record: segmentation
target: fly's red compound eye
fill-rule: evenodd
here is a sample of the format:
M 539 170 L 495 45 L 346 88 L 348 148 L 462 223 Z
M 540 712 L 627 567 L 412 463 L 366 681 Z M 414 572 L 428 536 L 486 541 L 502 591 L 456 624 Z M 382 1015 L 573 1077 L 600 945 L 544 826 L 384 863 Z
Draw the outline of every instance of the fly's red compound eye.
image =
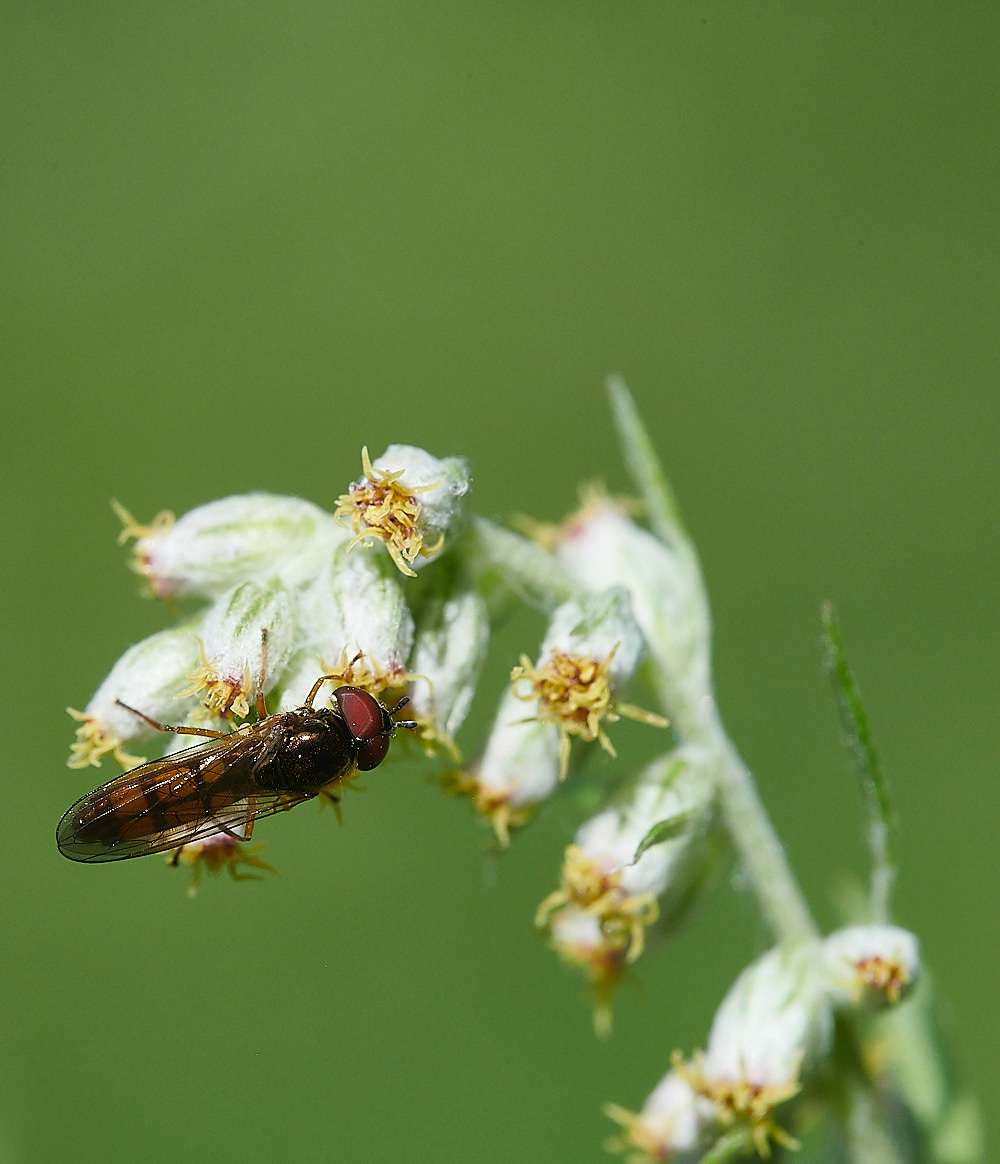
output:
M 334 695 L 354 739 L 374 742 L 384 730 L 382 706 L 375 697 L 363 690 L 355 687 L 343 686 L 335 690 Z M 375 767 L 382 757 L 370 766 Z
M 362 744 L 357 754 L 356 765 L 359 771 L 369 771 L 377 767 L 386 756 L 389 746 L 389 736 L 377 736 Z

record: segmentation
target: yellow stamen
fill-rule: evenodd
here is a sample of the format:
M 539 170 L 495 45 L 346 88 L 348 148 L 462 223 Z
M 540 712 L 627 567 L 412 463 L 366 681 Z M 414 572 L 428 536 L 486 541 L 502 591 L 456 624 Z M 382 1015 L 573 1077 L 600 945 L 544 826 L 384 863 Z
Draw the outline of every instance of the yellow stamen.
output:
M 122 546 L 131 538 L 139 540 L 152 536 L 158 536 L 168 531 L 175 523 L 175 516 L 170 510 L 162 510 L 149 525 L 140 524 L 130 512 L 116 500 L 112 500 L 111 505 L 116 515 L 122 523 L 123 527 L 118 536 L 117 543 Z
M 142 548 L 142 542 L 149 538 L 154 538 L 166 533 L 175 523 L 174 513 L 167 510 L 161 511 L 148 526 L 138 523 L 133 515 L 114 499 L 111 504 L 123 527 L 118 536 L 118 544 L 123 545 L 131 538 L 136 539 L 136 545 L 128 567 L 144 578 L 147 585 L 147 593 L 162 599 L 168 596 L 158 583 L 151 566 L 148 553 Z
M 251 847 L 226 835 L 212 837 L 185 845 L 167 856 L 168 863 L 175 865 L 183 862 L 192 868 L 192 879 L 188 889 L 188 897 L 196 896 L 201 880 L 203 870 L 217 874 L 223 867 L 227 868 L 233 880 L 262 880 L 256 874 L 238 871 L 243 866 L 278 874 L 278 870 L 261 859 L 258 854 L 265 847 L 263 843 Z
M 746 1123 L 750 1130 L 755 1148 L 761 1157 L 770 1158 L 770 1140 L 793 1150 L 799 1147 L 798 1142 L 770 1118 L 774 1108 L 796 1095 L 801 1089 L 797 1066 L 787 1084 L 755 1084 L 746 1079 L 728 1080 L 709 1082 L 704 1075 L 704 1057 L 702 1052 L 695 1052 L 691 1063 L 685 1062 L 680 1052 L 675 1050 L 672 1057 L 672 1065 L 677 1074 L 686 1080 L 696 1093 L 710 1100 L 715 1105 L 718 1121 L 725 1127 L 741 1122 Z
M 651 1128 L 642 1113 L 636 1113 L 612 1103 L 606 1103 L 602 1109 L 605 1115 L 623 1128 L 624 1136 L 613 1137 L 606 1141 L 607 1150 L 614 1153 L 629 1153 L 625 1164 L 646 1164 L 650 1161 L 661 1161 L 669 1158 L 675 1153 L 664 1143 L 670 1131 L 668 1126 L 657 1129 Z M 638 1153 L 630 1153 L 631 1148 L 638 1148 Z
M 567 849 L 563 869 L 561 887 L 543 900 L 536 913 L 535 926 L 549 933 L 551 943 L 565 963 L 584 968 L 590 980 L 594 1003 L 594 1031 L 602 1037 L 611 1031 L 611 995 L 626 966 L 636 961 L 644 949 L 645 930 L 658 920 L 658 903 L 652 893 L 630 895 L 621 885 L 621 870 L 610 872 L 603 869 L 578 846 L 570 845 Z M 553 921 L 561 911 L 571 906 L 583 913 L 598 917 L 600 940 L 579 942 L 558 938 L 554 931 Z
M 342 814 L 340 806 L 342 788 L 348 788 L 358 792 L 365 792 L 365 787 L 357 783 L 358 773 L 354 771 L 343 777 L 337 779 L 318 791 L 319 806 L 321 811 L 329 805 L 333 810 L 339 826 L 343 824 Z
M 382 701 L 386 692 L 392 689 L 400 689 L 417 677 L 401 669 L 385 668 L 369 660 L 363 652 L 357 652 L 352 658 L 348 658 L 348 650 L 344 647 L 338 664 L 330 668 L 320 656 L 318 661 L 322 674 L 330 680 L 329 686 L 326 690 L 328 699 L 334 689 L 339 686 L 353 686 L 361 688 Z
M 185 698 L 197 694 L 210 715 L 230 719 L 244 719 L 249 715 L 250 699 L 254 692 L 255 683 L 251 678 L 249 663 L 245 663 L 242 678 L 219 675 L 214 666 L 206 657 L 204 645 L 199 637 L 200 666 L 187 676 L 190 685 L 178 693 L 177 698 Z
M 566 851 L 562 873 L 562 887 L 544 899 L 536 912 L 535 925 L 541 929 L 549 929 L 556 913 L 571 905 L 582 912 L 598 917 L 604 940 L 598 958 L 607 950 L 624 953 L 627 963 L 634 963 L 644 950 L 645 930 L 657 921 L 659 908 L 655 896 L 649 893 L 631 895 L 621 886 L 622 870 L 610 872 L 603 869 L 577 845 L 569 845 Z
M 593 1022 L 595 1034 L 603 1039 L 611 1033 L 613 1016 L 611 998 L 626 966 L 626 943 L 621 943 L 613 940 L 596 944 L 567 942 L 554 943 L 561 960 L 569 965 L 578 967 L 585 971 L 589 982 L 593 1008 Z
M 509 847 L 511 829 L 522 827 L 530 818 L 536 806 L 529 804 L 515 807 L 509 803 L 514 790 L 512 786 L 502 789 L 484 789 L 475 776 L 458 769 L 446 772 L 441 779 L 446 792 L 455 795 L 469 796 L 477 812 L 489 819 L 500 848 Z
M 512 527 L 547 551 L 552 553 L 563 538 L 563 531 L 561 526 L 553 523 L 540 522 L 527 515 L 517 513 L 508 518 Z
M 855 1005 L 860 1003 L 865 989 L 884 994 L 892 1006 L 898 1002 L 904 990 L 912 980 L 909 972 L 899 959 L 874 956 L 857 962 L 855 967 L 854 1000 Z
M 122 747 L 122 740 L 100 725 L 95 718 L 72 708 L 66 708 L 69 715 L 80 722 L 80 726 L 76 729 L 76 742 L 71 745 L 71 751 L 67 766 L 74 769 L 78 769 L 90 766 L 101 767 L 101 756 L 110 752 L 122 768 L 126 770 L 142 765 L 146 762 L 145 758 L 128 754 Z
M 511 679 L 514 695 L 525 702 L 537 700 L 537 709 L 534 718 L 541 722 L 554 723 L 559 729 L 560 780 L 567 775 L 572 734 L 588 742 L 596 740 L 613 757 L 617 754 L 601 725 L 602 721 L 615 722 L 623 715 L 655 726 L 666 727 L 669 722 L 662 717 L 626 704 L 612 704 L 608 671 L 617 649 L 617 644 L 605 659 L 599 660 L 580 655 L 572 655 L 552 647 L 550 658 L 537 670 L 526 655 L 521 655 L 521 663 L 512 670 Z M 531 684 L 527 691 L 518 690 L 518 684 Z
M 602 481 L 581 484 L 579 489 L 580 507 L 560 524 L 540 522 L 524 514 L 513 514 L 509 523 L 520 532 L 551 553 L 561 542 L 576 536 L 601 509 L 615 509 L 622 513 L 634 516 L 641 514 L 645 508 L 644 503 L 639 499 L 609 494 Z
M 399 483 L 405 472 L 374 471 L 366 448 L 362 450 L 363 473 L 367 481 L 352 486 L 348 492 L 339 497 L 334 516 L 343 525 L 341 518 L 349 518 L 355 536 L 351 544 L 373 545 L 376 539 L 384 542 L 395 564 L 404 575 L 415 577 L 411 564 L 419 556 L 429 557 L 439 552 L 445 541 L 443 532 L 432 546 L 425 544 L 421 518 L 421 506 L 416 495 L 437 488 L 437 483 L 416 487 L 407 487 Z

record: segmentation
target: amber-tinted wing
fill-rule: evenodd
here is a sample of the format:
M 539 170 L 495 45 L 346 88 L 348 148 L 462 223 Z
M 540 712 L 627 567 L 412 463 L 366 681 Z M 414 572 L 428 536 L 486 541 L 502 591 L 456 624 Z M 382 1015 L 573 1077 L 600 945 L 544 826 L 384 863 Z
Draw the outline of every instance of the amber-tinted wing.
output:
M 293 807 L 313 796 L 315 792 L 262 790 L 251 778 L 252 767 L 264 748 L 260 733 L 250 730 L 208 742 L 133 769 L 82 798 L 65 813 L 56 830 L 57 845 L 65 857 L 82 862 L 107 862 L 167 851 L 220 832 L 229 832 L 240 836 L 250 820 Z

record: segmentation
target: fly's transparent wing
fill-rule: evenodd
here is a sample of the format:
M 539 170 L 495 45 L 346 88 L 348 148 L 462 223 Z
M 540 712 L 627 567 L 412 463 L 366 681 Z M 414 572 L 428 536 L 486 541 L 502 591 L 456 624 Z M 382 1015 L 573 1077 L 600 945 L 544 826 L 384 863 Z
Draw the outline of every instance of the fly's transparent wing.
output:
M 251 779 L 253 768 L 264 747 L 262 734 L 253 730 L 237 732 L 133 769 L 82 798 L 64 814 L 56 833 L 59 850 L 70 859 L 87 863 L 111 861 L 167 851 L 220 832 L 240 837 L 248 824 L 259 817 L 288 809 L 314 796 L 316 791 L 261 791 Z

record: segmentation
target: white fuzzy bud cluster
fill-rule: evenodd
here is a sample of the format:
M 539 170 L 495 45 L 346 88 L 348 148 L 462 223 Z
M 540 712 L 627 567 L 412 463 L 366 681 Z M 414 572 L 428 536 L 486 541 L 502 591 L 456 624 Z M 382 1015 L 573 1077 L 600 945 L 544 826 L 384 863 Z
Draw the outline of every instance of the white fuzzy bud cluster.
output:
M 623 1147 L 639 1149 L 650 1160 L 667 1160 L 700 1144 L 705 1145 L 735 1124 L 743 1125 L 761 1156 L 770 1155 L 770 1139 L 792 1148 L 796 1142 L 773 1120 L 772 1111 L 800 1091 L 802 1071 L 828 1049 L 832 1034 L 832 1012 L 822 972 L 818 941 L 773 949 L 744 970 L 722 1002 L 713 1022 L 706 1051 L 687 1063 L 675 1052 L 672 1068 L 651 1095 L 640 1113 L 634 1114 L 617 1107 L 606 1108 L 607 1114 L 624 1126 Z
M 622 1126 L 624 1135 L 608 1144 L 612 1150 L 628 1152 L 632 1158 L 665 1161 L 696 1150 L 703 1139 L 704 1132 L 716 1121 L 714 1105 L 696 1092 L 685 1073 L 671 1070 L 648 1096 L 639 1113 L 634 1113 L 615 1104 L 605 1104 L 605 1114 Z M 633 1150 L 641 1154 L 637 1158 Z
M 767 1089 L 782 1091 L 798 1088 L 801 1071 L 829 1048 L 832 1026 L 827 986 L 815 943 L 773 948 L 742 972 L 715 1014 L 701 1069 L 709 1086 L 735 1088 L 744 1083 L 761 1092 Z
M 835 1009 L 883 1008 L 897 1004 L 919 975 L 917 941 L 910 932 L 890 925 L 847 926 L 823 939 L 776 947 L 743 970 L 717 1010 L 705 1050 L 686 1063 L 677 1052 L 672 1067 L 637 1115 L 610 1104 L 606 1114 L 624 1126 L 622 1148 L 636 1148 L 650 1160 L 665 1160 L 709 1141 L 737 1123 L 743 1126 L 760 1155 L 769 1155 L 769 1140 L 795 1147 L 795 1141 L 773 1118 L 774 1109 L 796 1096 L 809 1069 L 830 1049 Z
M 299 630 L 296 652 L 282 686 L 281 709 L 299 707 L 319 674 L 343 672 L 346 681 L 358 684 L 363 676 L 376 695 L 390 688 L 402 687 L 406 680 L 408 660 L 413 640 L 414 622 L 398 577 L 384 574 L 376 555 L 362 547 L 342 548 L 324 565 L 317 578 L 299 594 Z
M 134 565 L 156 596 L 206 598 L 210 603 L 197 617 L 129 649 L 82 712 L 72 712 L 81 722 L 69 764 L 76 767 L 97 763 L 110 752 L 126 767 L 141 760 L 124 752 L 123 743 L 155 735 L 155 729 L 125 705 L 158 722 L 208 724 L 247 717 L 261 691 L 276 692 L 279 708 L 299 707 L 319 675 L 332 672 L 377 694 L 406 687 L 415 626 L 399 574 L 378 551 L 359 544 L 334 515 L 298 498 L 253 493 L 208 503 L 175 520 L 166 513 L 144 528 L 119 506 L 125 536 L 136 537 Z M 383 525 L 407 530 L 407 547 L 424 562 L 443 552 L 445 542 L 462 522 L 461 502 L 470 485 L 465 463 L 456 458 L 442 460 L 412 446 L 394 445 L 370 468 L 373 479 L 392 484 L 380 498 Z M 429 741 L 449 739 L 471 700 L 466 618 L 453 645 L 447 624 L 439 628 L 437 681 L 443 692 L 455 686 L 447 727 L 436 731 L 429 721 L 423 736 Z M 432 552 L 422 539 L 433 539 Z
M 466 461 L 456 457 L 441 460 L 414 446 L 395 444 L 372 464 L 364 448 L 362 459 L 364 475 L 339 500 L 335 514 L 346 526 L 348 519 L 356 541 L 368 546 L 381 542 L 402 574 L 414 576 L 418 568 L 437 557 L 449 536 L 456 532 L 464 519 L 462 500 L 470 488 L 471 479 Z
M 420 525 L 425 541 L 435 542 L 453 533 L 463 514 L 460 500 L 469 492 L 471 479 L 468 466 L 464 459 L 457 457 L 440 459 L 415 446 L 394 443 L 372 464 L 376 474 L 395 476 L 400 486 L 420 499 Z M 423 561 L 429 561 L 432 555 L 428 554 Z
M 780 943 L 742 971 L 716 1011 L 705 1048 L 686 1060 L 676 1051 L 668 1071 L 637 1114 L 611 1104 L 606 1111 L 623 1129 L 614 1144 L 634 1161 L 715 1159 L 797 1145 L 785 1127 L 806 1077 L 829 1052 L 835 1032 L 856 1014 L 893 1008 L 912 990 L 921 970 L 916 937 L 891 925 L 853 925 L 820 938 L 746 771 L 714 711 L 711 678 L 711 623 L 697 557 L 624 385 L 614 381 L 609 390 L 627 459 L 644 498 L 650 531 L 631 519 L 635 506 L 592 489 L 580 511 L 556 528 L 521 520 L 533 541 L 478 518 L 466 530 L 470 475 L 465 460 L 395 443 L 373 462 L 362 449 L 362 474 L 338 497 L 332 514 L 298 498 L 252 493 L 202 505 L 176 521 L 165 512 L 144 528 L 119 506 L 124 536 L 136 538 L 134 565 L 156 597 L 202 600 L 199 613 L 127 650 L 82 712 L 70 766 L 98 765 L 109 752 L 124 766 L 142 762 L 123 748 L 173 723 L 166 751 L 186 749 L 197 735 L 217 740 L 194 753 L 214 781 L 234 772 L 236 751 L 257 758 L 300 754 L 283 730 L 305 718 L 289 713 L 314 700 L 335 701 L 344 748 L 292 797 L 284 780 L 229 792 L 239 811 L 226 826 L 200 768 L 188 794 L 182 779 L 142 784 L 186 769 L 180 760 L 96 793 L 63 819 L 58 840 L 86 841 L 98 859 L 139 854 L 114 848 L 126 834 L 119 792 L 129 785 L 138 814 L 160 829 L 145 851 L 175 846 L 170 861 L 191 865 L 195 877 L 225 868 L 238 880 L 271 868 L 249 847 L 255 816 L 319 795 L 336 805 L 356 766 L 370 771 L 387 754 L 389 709 L 406 693 L 415 728 L 430 753 L 441 744 L 459 761 L 455 738 L 470 709 L 490 639 L 490 620 L 513 596 L 548 614 L 549 622 L 535 657 L 521 654 L 477 761 L 444 779 L 472 800 L 502 846 L 596 745 L 615 758 L 610 726 L 625 716 L 663 729 L 669 720 L 622 700 L 643 659 L 662 707 L 672 718 L 676 744 L 637 774 L 609 804 L 580 826 L 565 853 L 560 885 L 541 902 L 534 922 L 564 961 L 584 969 L 593 989 L 597 1033 L 610 1031 L 610 991 L 642 953 L 654 923 L 659 937 L 682 918 L 716 862 L 721 819 Z M 892 872 L 883 838 L 872 846 L 877 868 Z M 262 729 L 243 722 L 255 712 L 274 716 Z M 336 686 L 360 687 L 381 701 L 381 710 L 371 700 Z M 871 915 L 886 916 L 885 901 L 875 893 Z M 887 831 L 890 815 L 880 801 L 879 824 Z
M 331 515 L 305 500 L 262 493 L 254 493 L 226 498 L 197 507 L 175 522 L 170 514 L 164 514 L 150 527 L 138 526 L 126 511 L 118 507 L 125 526 L 123 536 L 136 536 L 133 567 L 144 576 L 153 594 L 160 598 L 191 596 L 213 600 L 244 581 L 265 579 L 277 575 L 286 585 L 295 586 L 310 576 L 319 558 L 334 545 L 349 539 Z
M 142 758 L 130 755 L 121 748 L 124 743 L 150 738 L 156 731 L 129 708 L 134 708 L 157 720 L 192 712 L 197 702 L 194 698 L 181 699 L 180 694 L 199 661 L 197 633 L 200 620 L 157 633 L 129 648 L 111 670 L 82 712 L 69 709 L 70 715 L 81 722 L 68 764 L 72 769 L 99 765 L 103 755 L 111 752 L 124 768 L 143 762 Z
M 296 632 L 292 595 L 277 577 L 263 584 L 250 580 L 238 584 L 222 595 L 205 613 L 200 633 L 201 665 L 192 673 L 190 686 L 180 693 L 181 697 L 198 694 L 207 709 L 215 716 L 245 718 L 258 693 L 272 689 L 282 675 L 291 655 Z

